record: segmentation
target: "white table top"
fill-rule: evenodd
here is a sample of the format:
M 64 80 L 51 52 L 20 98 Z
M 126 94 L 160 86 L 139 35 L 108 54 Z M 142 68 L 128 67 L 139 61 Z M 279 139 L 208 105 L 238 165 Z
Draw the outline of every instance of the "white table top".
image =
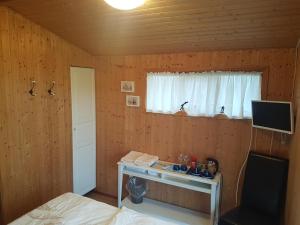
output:
M 213 179 L 206 178 L 197 176 L 190 175 L 185 173 L 182 173 L 174 171 L 167 170 L 163 169 L 158 166 L 140 166 L 136 165 L 133 163 L 121 162 L 121 160 L 118 164 L 126 167 L 135 169 L 140 170 L 150 171 L 155 172 L 159 174 L 165 175 L 169 175 L 171 177 L 181 178 L 181 179 L 194 181 L 212 185 L 216 185 L 220 183 L 221 177 L 221 173 L 218 172 Z M 174 163 L 167 162 L 163 161 L 159 161 L 156 163 L 167 165 L 174 165 Z

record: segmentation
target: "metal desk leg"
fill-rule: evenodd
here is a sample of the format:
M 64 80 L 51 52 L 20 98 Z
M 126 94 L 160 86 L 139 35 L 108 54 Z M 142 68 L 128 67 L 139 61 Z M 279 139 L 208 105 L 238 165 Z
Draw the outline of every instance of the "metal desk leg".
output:
M 217 211 L 216 207 L 217 199 L 216 201 L 217 197 L 217 185 L 211 185 L 211 213 L 210 211 L 211 223 L 209 224 L 214 225 L 215 225 L 216 217 L 216 209 Z
M 122 206 L 122 193 L 123 177 L 123 166 L 119 164 L 118 167 L 118 207 L 121 208 Z

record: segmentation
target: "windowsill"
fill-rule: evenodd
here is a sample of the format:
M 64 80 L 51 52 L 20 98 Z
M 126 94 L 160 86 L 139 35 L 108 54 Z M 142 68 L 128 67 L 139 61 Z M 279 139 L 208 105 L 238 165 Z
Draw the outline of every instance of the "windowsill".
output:
M 227 120 L 236 121 L 249 122 L 252 120 L 249 118 L 231 118 L 220 116 L 217 115 L 212 117 L 208 116 L 188 116 L 186 112 L 182 112 L 180 111 L 174 114 L 161 113 L 157 113 L 149 112 L 146 111 L 145 113 L 151 115 L 149 114 L 153 115 L 164 116 L 179 117 L 196 118 L 208 119 L 217 120 Z

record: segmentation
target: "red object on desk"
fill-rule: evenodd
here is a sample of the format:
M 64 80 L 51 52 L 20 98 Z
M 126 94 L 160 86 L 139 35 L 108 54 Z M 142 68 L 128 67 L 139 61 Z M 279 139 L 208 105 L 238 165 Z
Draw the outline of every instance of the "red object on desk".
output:
M 196 167 L 196 162 L 191 162 L 191 168 L 194 170 Z
M 194 156 L 191 156 L 191 168 L 194 169 L 196 168 L 197 160 L 198 159 Z

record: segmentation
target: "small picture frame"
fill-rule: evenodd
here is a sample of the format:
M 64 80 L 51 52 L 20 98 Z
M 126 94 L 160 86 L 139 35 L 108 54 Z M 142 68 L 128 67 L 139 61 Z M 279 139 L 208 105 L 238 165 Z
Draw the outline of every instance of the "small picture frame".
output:
M 130 93 L 129 92 L 133 93 L 135 90 L 135 82 L 133 81 L 121 81 L 121 92 L 126 92 Z
M 126 95 L 126 105 L 130 107 L 139 107 L 140 105 L 140 96 L 138 96 Z

